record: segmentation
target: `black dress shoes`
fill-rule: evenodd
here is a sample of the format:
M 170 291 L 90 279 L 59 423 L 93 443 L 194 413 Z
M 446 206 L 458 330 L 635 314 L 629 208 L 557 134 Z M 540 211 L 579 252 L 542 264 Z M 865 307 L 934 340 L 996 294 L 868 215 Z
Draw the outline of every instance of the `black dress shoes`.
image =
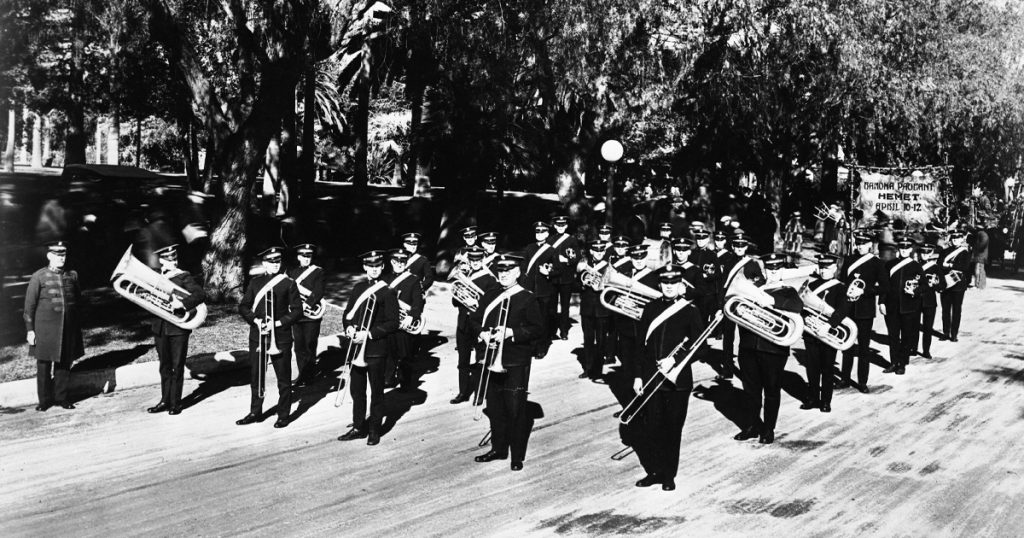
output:
M 454 398 L 450 400 L 450 404 L 459 404 L 470 400 L 470 395 L 461 393 L 458 393 Z
M 338 437 L 338 441 L 347 441 L 360 439 L 367 438 L 368 434 L 366 431 L 358 429 L 354 427 L 344 434 Z
M 655 474 L 649 474 L 643 478 L 639 480 L 635 483 L 636 487 L 648 487 L 662 482 Z
M 808 410 L 817 408 L 820 406 L 819 402 L 813 400 L 809 400 L 800 405 L 800 409 L 804 410 Z
M 73 404 L 68 402 L 63 402 L 58 404 L 58 406 L 64 409 L 69 410 L 75 409 L 77 407 Z
M 371 430 L 368 434 L 367 439 L 367 445 L 372 446 L 379 444 L 380 440 L 380 435 L 376 432 Z
M 837 389 L 842 389 L 846 388 L 850 386 L 850 383 L 845 379 L 841 379 L 836 382 L 835 381 L 834 388 Z
M 36 411 L 43 412 L 47 410 L 50 406 L 47 404 L 38 404 L 35 408 Z
M 501 454 L 497 452 L 492 450 L 484 454 L 475 457 L 473 461 L 480 463 L 484 463 L 493 461 L 498 460 L 503 460 L 508 458 L 507 454 Z
M 521 471 L 523 468 L 523 462 L 519 461 L 512 461 L 510 467 L 511 471 Z
M 901 367 L 896 368 L 895 373 L 897 375 L 904 375 L 905 373 L 905 369 L 903 366 L 899 366 Z
M 287 419 L 285 418 L 280 418 L 274 423 L 273 427 L 278 429 L 286 427 L 289 423 Z
M 147 409 L 147 412 L 153 414 L 168 411 L 170 407 L 166 403 L 161 401 L 154 406 Z
M 758 437 L 757 429 L 753 428 L 748 428 L 735 435 L 732 439 L 739 441 L 743 441 L 751 439 Z
M 584 372 L 582 374 L 581 372 L 578 376 L 579 379 L 584 379 L 589 377 L 588 373 Z
M 759 444 L 772 444 L 774 440 L 774 431 L 768 431 L 761 434 L 759 438 Z
M 868 394 L 871 392 L 869 387 L 865 384 L 859 384 L 857 387 L 858 391 L 864 394 Z
M 893 364 L 883 370 L 883 373 L 892 373 L 896 371 L 897 370 L 897 366 Z
M 258 416 L 254 413 L 249 413 L 241 419 L 236 421 L 236 425 L 245 425 L 254 423 L 258 421 Z
M 673 479 L 667 479 L 662 482 L 662 491 L 672 491 L 676 489 L 676 486 Z
M 929 351 L 926 351 L 922 353 L 919 355 L 923 358 L 927 359 L 931 359 L 933 358 Z
M 951 336 L 949 340 L 952 342 L 958 342 L 958 337 L 956 336 Z
M 168 414 L 171 415 L 177 415 L 181 414 L 182 410 L 182 408 L 181 405 L 172 407 L 168 410 Z
M 830 413 L 831 411 L 831 406 L 828 404 L 822 404 L 819 410 L 823 413 Z

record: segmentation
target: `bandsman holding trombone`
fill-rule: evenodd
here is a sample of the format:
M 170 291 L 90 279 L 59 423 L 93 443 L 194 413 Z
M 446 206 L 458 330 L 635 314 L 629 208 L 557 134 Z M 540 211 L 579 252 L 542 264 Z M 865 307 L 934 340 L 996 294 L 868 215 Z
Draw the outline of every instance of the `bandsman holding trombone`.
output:
M 274 428 L 282 428 L 288 425 L 292 397 L 291 382 L 292 326 L 302 315 L 302 302 L 295 282 L 285 274 L 280 273 L 283 249 L 279 247 L 270 247 L 259 254 L 264 273 L 255 277 L 249 282 L 238 308 L 240 314 L 250 326 L 249 343 L 251 401 L 250 412 L 244 417 L 236 421 L 236 425 L 247 425 L 258 421 L 262 412 L 265 385 L 266 361 L 271 361 L 276 375 L 279 397 L 277 408 L 278 420 L 274 423 Z
M 638 358 L 641 379 L 653 380 L 662 375 L 668 381 L 657 386 L 650 382 L 644 386 L 644 391 L 652 391 L 647 401 L 632 427 L 640 429 L 633 437 L 632 445 L 647 475 L 635 483 L 637 487 L 646 487 L 660 483 L 665 491 L 675 490 L 674 480 L 678 469 L 681 434 L 687 415 L 689 396 L 693 386 L 692 372 L 689 361 L 676 368 L 678 359 L 685 355 L 685 349 L 678 349 L 683 342 L 700 345 L 700 334 L 704 325 L 699 311 L 691 301 L 683 299 L 684 283 L 683 272 L 679 265 L 665 265 L 657 274 L 662 297 L 651 301 L 645 306 L 640 323 L 644 345 L 643 352 Z
M 531 363 L 534 353 L 534 341 L 545 337 L 546 327 L 536 297 L 518 284 L 521 259 L 508 255 L 500 255 L 495 263 L 500 287 L 487 292 L 480 302 L 480 306 L 470 319 L 486 349 L 482 377 L 486 399 L 486 413 L 490 421 L 491 450 L 474 458 L 479 463 L 508 459 L 511 451 L 511 470 L 516 471 L 522 470 L 532 421 L 527 409 L 527 399 Z
M 386 252 L 377 250 L 364 253 L 361 257 L 366 279 L 356 283 L 350 293 L 343 318 L 344 330 L 349 342 L 348 352 L 351 356 L 346 359 L 350 385 L 338 390 L 349 390 L 353 399 L 352 428 L 338 438 L 339 442 L 366 438 L 368 446 L 379 444 L 384 409 L 382 400 L 385 382 L 385 374 L 389 351 L 389 335 L 399 329 L 399 308 L 396 294 L 381 277 Z M 369 415 L 367 419 L 367 383 L 370 390 Z

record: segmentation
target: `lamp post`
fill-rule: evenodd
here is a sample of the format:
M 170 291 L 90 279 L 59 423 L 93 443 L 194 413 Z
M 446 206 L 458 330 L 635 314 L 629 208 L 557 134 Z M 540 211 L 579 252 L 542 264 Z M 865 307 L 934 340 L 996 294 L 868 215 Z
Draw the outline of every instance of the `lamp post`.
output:
M 601 146 L 600 151 L 602 157 L 609 165 L 609 169 L 607 181 L 606 220 L 606 224 L 613 225 L 614 174 L 614 164 L 622 158 L 624 151 L 622 144 L 616 140 L 606 140 Z

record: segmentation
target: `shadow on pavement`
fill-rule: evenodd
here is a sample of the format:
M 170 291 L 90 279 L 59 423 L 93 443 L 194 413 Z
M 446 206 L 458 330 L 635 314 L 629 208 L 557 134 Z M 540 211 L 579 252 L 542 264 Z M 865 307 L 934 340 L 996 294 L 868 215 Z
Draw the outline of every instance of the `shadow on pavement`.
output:
M 246 368 L 232 370 L 212 373 L 205 376 L 199 386 L 189 394 L 183 397 L 180 403 L 183 409 L 191 408 L 206 399 L 233 387 L 249 386 L 250 369 Z
M 711 386 L 702 385 L 694 388 L 693 395 L 699 399 L 712 402 L 716 410 L 742 430 L 754 425 L 752 418 L 753 403 L 743 390 L 734 386 L 730 380 L 715 380 Z

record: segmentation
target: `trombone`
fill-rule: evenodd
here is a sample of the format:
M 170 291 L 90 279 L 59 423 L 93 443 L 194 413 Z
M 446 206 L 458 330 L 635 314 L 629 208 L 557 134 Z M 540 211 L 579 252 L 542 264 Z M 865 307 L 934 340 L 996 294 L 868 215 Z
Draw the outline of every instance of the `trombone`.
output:
M 495 326 L 489 329 L 482 366 L 483 370 L 480 376 L 477 394 L 473 401 L 473 405 L 477 407 L 474 416 L 474 420 L 480 420 L 484 410 L 484 401 L 489 384 L 491 373 L 506 373 L 502 365 L 502 355 L 507 329 L 507 319 L 509 314 L 510 298 L 504 298 L 500 304 L 497 322 Z
M 266 294 L 264 298 L 264 309 L 265 311 L 259 333 L 258 372 L 258 398 L 263 399 L 265 395 L 265 383 L 267 363 L 271 356 L 282 354 L 276 343 L 276 333 L 274 326 L 274 296 L 272 288 Z M 269 332 L 269 342 L 265 344 L 266 332 Z
M 376 294 L 369 294 L 358 328 L 349 325 L 344 336 L 349 339 L 345 360 L 342 366 L 341 375 L 336 390 L 335 407 L 341 407 L 345 401 L 345 395 L 350 387 L 352 366 L 366 367 L 365 356 L 366 340 L 356 343 L 354 337 L 355 333 L 359 331 L 368 331 L 375 309 L 377 301 Z
M 642 387 L 639 393 L 624 407 L 619 416 L 621 424 L 628 425 L 639 413 L 655 394 L 671 376 L 675 377 L 683 369 L 691 364 L 697 352 L 710 336 L 721 322 L 724 314 L 719 310 L 703 332 L 688 346 L 689 340 L 685 338 L 663 358 L 673 358 L 685 349 L 686 353 L 682 358 L 678 358 L 672 369 L 665 375 L 658 369 Z

